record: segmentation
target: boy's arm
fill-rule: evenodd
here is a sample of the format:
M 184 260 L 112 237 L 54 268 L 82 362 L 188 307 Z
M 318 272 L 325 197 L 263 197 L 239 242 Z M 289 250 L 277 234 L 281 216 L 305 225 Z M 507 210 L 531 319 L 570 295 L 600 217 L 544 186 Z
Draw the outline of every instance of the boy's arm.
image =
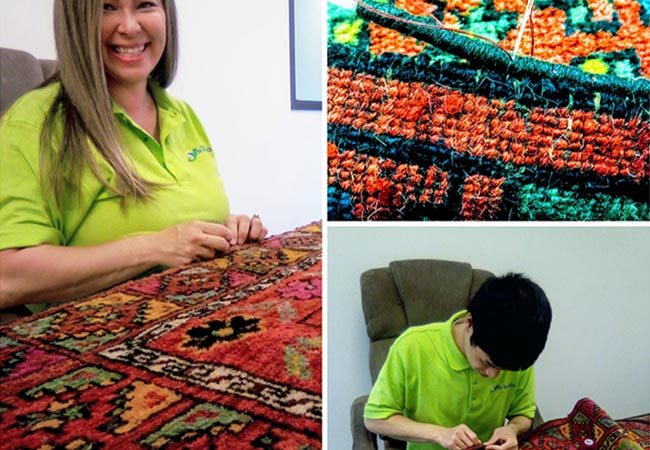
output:
M 463 424 L 452 428 L 447 428 L 431 424 L 418 422 L 399 414 L 395 414 L 386 419 L 364 419 L 365 426 L 370 431 L 380 435 L 387 436 L 400 440 L 413 442 L 436 443 L 446 448 L 454 450 L 464 449 L 480 443 L 478 437 L 470 428 Z
M 528 432 L 531 428 L 532 424 L 532 419 L 522 415 L 513 417 L 509 420 L 506 426 L 513 428 L 517 436 L 524 433 Z

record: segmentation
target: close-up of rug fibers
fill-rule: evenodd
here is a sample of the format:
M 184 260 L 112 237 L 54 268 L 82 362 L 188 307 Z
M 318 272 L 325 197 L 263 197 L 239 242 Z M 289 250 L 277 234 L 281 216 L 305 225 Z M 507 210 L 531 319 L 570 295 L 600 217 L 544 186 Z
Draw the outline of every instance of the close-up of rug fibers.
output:
M 357 0 L 356 5 L 332 0 L 328 4 L 328 70 L 327 93 L 328 143 L 328 219 L 333 220 L 477 220 L 558 221 L 637 221 L 650 219 L 649 167 L 650 149 L 650 11 L 648 0 L 538 0 L 533 3 L 522 0 Z

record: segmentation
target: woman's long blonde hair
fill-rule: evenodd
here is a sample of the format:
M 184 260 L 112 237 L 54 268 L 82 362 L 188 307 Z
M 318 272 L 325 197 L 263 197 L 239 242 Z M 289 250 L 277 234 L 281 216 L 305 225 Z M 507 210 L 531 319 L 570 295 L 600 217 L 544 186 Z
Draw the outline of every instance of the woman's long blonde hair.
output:
M 122 149 L 118 125 L 113 113 L 111 96 L 108 90 L 101 50 L 101 24 L 104 2 L 100 0 L 54 0 L 54 27 L 59 70 L 48 82 L 60 81 L 61 89 L 47 115 L 41 135 L 40 145 L 42 185 L 51 185 L 57 202 L 61 201 L 64 192 L 81 192 L 81 175 L 86 166 L 108 188 L 114 191 L 124 199 L 130 198 L 141 199 L 148 197 L 153 184 L 142 178 L 131 165 L 128 157 Z M 178 52 L 176 10 L 174 0 L 162 0 L 166 15 L 167 41 L 160 61 L 149 76 L 163 87 L 167 87 L 173 79 L 176 69 Z M 108 180 L 101 174 L 90 143 L 94 145 L 100 155 L 116 173 L 116 187 L 111 187 Z M 57 142 L 54 131 L 59 120 L 62 120 L 62 138 Z

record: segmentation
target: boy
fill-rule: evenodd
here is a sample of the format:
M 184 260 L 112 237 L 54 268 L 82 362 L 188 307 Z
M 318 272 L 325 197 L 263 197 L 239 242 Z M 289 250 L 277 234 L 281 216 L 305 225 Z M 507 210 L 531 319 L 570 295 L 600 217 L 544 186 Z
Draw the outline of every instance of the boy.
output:
M 539 286 L 520 274 L 489 278 L 471 299 L 467 310 L 457 313 L 447 321 L 409 328 L 394 343 L 369 397 L 364 414 L 366 427 L 373 432 L 408 442 L 408 450 L 446 448 L 452 450 L 460 450 L 483 443 L 491 450 L 516 449 L 518 435 L 530 429 L 535 412 L 533 364 L 545 346 L 552 316 L 550 305 L 544 292 Z

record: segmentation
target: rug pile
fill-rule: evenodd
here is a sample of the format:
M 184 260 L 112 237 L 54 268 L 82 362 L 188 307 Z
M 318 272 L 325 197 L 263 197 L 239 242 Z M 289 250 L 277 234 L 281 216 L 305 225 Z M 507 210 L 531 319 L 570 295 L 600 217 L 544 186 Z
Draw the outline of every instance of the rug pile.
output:
M 328 216 L 330 220 L 500 220 L 634 221 L 650 219 L 650 9 L 644 0 L 536 0 L 529 19 L 525 19 L 526 0 L 358 0 L 356 8 L 331 1 L 328 6 Z
M 0 329 L 0 433 L 3 449 L 227 449 L 264 449 L 313 450 L 321 448 L 322 374 L 321 225 L 312 224 L 256 244 L 241 246 L 216 259 L 173 269 L 125 284 L 83 301 L 70 303 Z
M 580 448 L 582 443 L 588 439 L 593 441 L 593 448 L 598 450 L 631 449 L 641 450 L 650 448 L 650 414 L 616 421 L 611 418 L 599 405 L 589 398 L 584 398 L 577 402 L 570 414 L 565 418 L 556 419 L 546 423 L 520 441 L 519 448 L 523 450 L 529 450 L 538 449 L 542 450 Z

